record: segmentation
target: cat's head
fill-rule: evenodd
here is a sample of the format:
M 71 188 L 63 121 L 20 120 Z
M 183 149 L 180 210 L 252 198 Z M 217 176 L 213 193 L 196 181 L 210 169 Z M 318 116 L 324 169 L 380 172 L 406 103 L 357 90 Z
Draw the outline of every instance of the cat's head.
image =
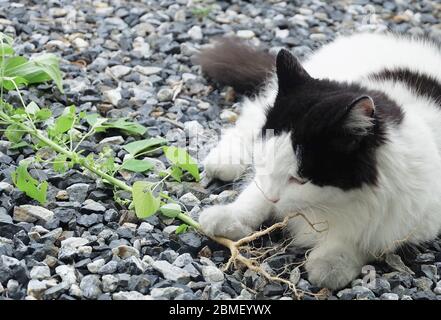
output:
M 359 188 L 366 184 L 375 185 L 378 181 L 378 172 L 376 154 L 376 149 L 387 140 L 386 122 L 400 122 L 402 117 L 401 110 L 383 94 L 376 91 L 371 91 L 357 85 L 313 78 L 305 70 L 297 59 L 286 50 L 281 50 L 277 57 L 276 70 L 278 81 L 278 92 L 273 106 L 268 109 L 266 122 L 263 128 L 263 137 L 262 144 L 256 148 L 255 157 L 256 181 L 268 199 L 275 201 L 287 199 L 296 202 L 300 208 L 306 203 L 318 202 L 325 197 L 331 197 L 349 190 Z

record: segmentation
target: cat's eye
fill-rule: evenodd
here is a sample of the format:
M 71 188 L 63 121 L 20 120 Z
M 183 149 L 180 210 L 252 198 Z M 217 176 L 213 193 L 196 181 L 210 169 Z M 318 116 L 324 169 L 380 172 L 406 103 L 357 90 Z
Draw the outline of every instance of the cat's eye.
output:
M 302 185 L 306 183 L 307 181 L 308 183 L 308 180 L 304 180 L 294 176 L 290 176 L 289 181 L 288 179 L 289 183 L 294 183 Z

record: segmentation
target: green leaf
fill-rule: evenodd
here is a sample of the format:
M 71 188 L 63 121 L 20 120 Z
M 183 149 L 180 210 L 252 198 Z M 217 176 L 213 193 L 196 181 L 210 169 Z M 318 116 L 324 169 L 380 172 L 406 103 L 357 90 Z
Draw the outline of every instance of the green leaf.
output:
M 0 55 L 1 57 L 12 56 L 15 52 L 13 48 L 10 44 L 2 43 L 0 43 Z
M 59 173 L 63 173 L 67 171 L 69 166 L 67 160 L 67 156 L 63 154 L 59 154 L 54 160 L 53 167 L 55 171 Z
M 47 181 L 40 183 L 29 174 L 27 168 L 27 164 L 22 164 L 17 167 L 17 169 L 11 174 L 13 182 L 17 188 L 33 199 L 38 201 L 40 204 L 44 204 L 46 201 L 46 197 L 48 185 Z
M 176 166 L 172 166 L 170 173 L 171 177 L 173 177 L 176 181 L 181 182 L 181 177 L 182 179 L 183 174 L 182 170 L 178 167 Z
M 100 118 L 98 114 L 96 113 L 91 113 L 93 114 L 88 114 L 84 117 L 87 123 L 91 126 L 95 125 L 95 124 L 98 120 L 98 118 Z M 104 119 L 103 117 L 102 119 Z
M 181 224 L 175 231 L 176 235 L 177 234 L 185 233 L 187 230 L 189 226 L 186 224 Z
M 198 181 L 200 179 L 198 167 L 196 162 L 184 149 L 173 146 L 163 146 L 163 150 L 166 157 L 172 164 L 188 172 Z
M 181 208 L 179 204 L 175 203 L 170 203 L 163 205 L 160 209 L 161 214 L 162 214 L 167 217 L 172 218 L 176 218 L 181 211 Z
M 15 143 L 9 147 L 10 150 L 14 150 L 19 149 L 30 145 L 28 143 L 24 141 L 19 141 L 21 142 Z
M 55 124 L 53 129 L 53 133 L 54 135 L 58 135 L 64 133 L 68 131 L 73 127 L 75 120 L 75 109 L 72 107 L 66 107 L 63 114 L 55 120 Z
M 143 135 L 147 129 L 143 126 L 137 123 L 129 121 L 126 119 L 119 119 L 112 121 L 101 117 L 97 114 L 90 114 L 84 117 L 90 126 L 95 126 L 95 130 L 98 132 L 104 132 L 109 129 L 118 129 L 124 131 L 129 134 L 136 135 Z
M 28 104 L 25 108 L 25 109 L 28 114 L 35 115 L 38 111 L 39 113 L 40 109 L 37 104 L 33 101 L 32 102 Z
M 25 133 L 21 127 L 16 124 L 12 124 L 7 127 L 5 132 L 4 134 L 9 141 L 13 143 L 17 143 L 21 142 L 22 138 Z
M 167 143 L 167 140 L 163 138 L 149 138 L 151 139 L 147 139 L 135 141 L 123 146 L 124 149 L 132 155 L 135 156 L 140 153 L 154 146 L 161 145 Z
M 15 90 L 17 85 L 17 87 L 19 87 L 23 84 L 27 86 L 28 82 L 25 78 L 17 76 L 14 77 L 9 77 L 9 79 L 6 79 L 6 77 L 2 78 L 0 78 L 0 84 L 7 90 Z
M 37 120 L 39 120 L 43 121 L 49 119 L 52 115 L 52 114 L 51 110 L 47 108 L 42 108 L 44 109 L 40 109 L 35 115 Z
M 147 160 L 130 159 L 126 161 L 121 165 L 120 169 L 122 169 L 134 172 L 144 172 L 150 170 L 154 167 L 153 163 Z
M 59 68 L 59 60 L 55 55 L 48 53 L 50 54 L 44 54 L 29 60 L 23 57 L 12 57 L 5 59 L 5 63 L 3 73 L 3 77 L 20 77 L 25 79 L 29 84 L 46 82 L 52 79 L 60 91 L 63 92 L 61 72 Z
M 138 135 L 143 135 L 146 131 L 147 129 L 143 126 L 137 123 L 129 121 L 125 119 L 119 119 L 113 122 L 108 122 L 104 124 L 103 125 L 104 128 L 110 128 L 123 130 L 129 134 Z
M 151 188 L 152 186 L 151 182 L 143 181 L 137 181 L 133 184 L 132 191 L 132 195 L 133 201 L 135 208 L 135 212 L 138 218 L 146 218 L 156 213 L 160 206 L 160 199 L 153 196 Z

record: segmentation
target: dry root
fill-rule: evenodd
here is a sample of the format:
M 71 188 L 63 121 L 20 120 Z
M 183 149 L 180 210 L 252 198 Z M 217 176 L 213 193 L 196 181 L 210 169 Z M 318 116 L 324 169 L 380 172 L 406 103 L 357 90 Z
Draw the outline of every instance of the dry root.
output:
M 280 276 L 287 271 L 287 266 L 281 274 L 275 275 L 271 274 L 263 269 L 259 261 L 266 257 L 266 258 L 271 257 L 273 252 L 285 252 L 286 248 L 294 241 L 292 240 L 283 242 L 283 244 L 275 248 L 274 247 L 257 249 L 248 247 L 250 243 L 262 237 L 271 233 L 276 230 L 285 228 L 288 224 L 290 219 L 297 218 L 299 217 L 304 219 L 315 232 L 322 232 L 326 230 L 321 230 L 315 227 L 319 224 L 323 224 L 323 222 L 313 223 L 308 220 L 304 214 L 300 213 L 296 213 L 285 217 L 283 221 L 274 224 L 264 230 L 258 231 L 236 241 L 221 237 L 212 237 L 213 240 L 229 249 L 231 254 L 231 255 L 227 263 L 224 267 L 224 271 L 229 269 L 232 265 L 236 268 L 240 265 L 259 274 L 269 281 L 287 285 L 289 290 L 293 293 L 294 297 L 298 299 L 302 298 L 305 292 L 297 289 L 294 283 Z M 307 294 L 318 297 L 322 296 L 326 292 L 320 292 L 317 294 L 307 293 Z M 252 257 L 247 257 L 242 254 L 242 252 L 246 252 Z M 298 267 L 305 262 L 298 264 L 297 267 Z

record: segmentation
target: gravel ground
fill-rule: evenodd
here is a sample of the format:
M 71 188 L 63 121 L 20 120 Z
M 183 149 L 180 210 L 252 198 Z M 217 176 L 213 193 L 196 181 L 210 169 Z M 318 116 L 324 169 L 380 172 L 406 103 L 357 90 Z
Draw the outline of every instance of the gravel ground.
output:
M 42 85 L 23 90 L 25 99 L 50 106 L 55 114 L 60 114 L 65 106 L 73 103 L 81 110 L 100 113 L 110 118 L 132 117 L 148 128 L 148 136 L 163 136 L 173 143 L 190 128 L 200 129 L 199 145 L 204 155 L 219 129 L 235 120 L 240 108 L 239 99 L 231 89 L 214 86 L 201 76 L 198 66 L 192 65 L 190 57 L 214 36 L 234 34 L 273 49 L 287 47 L 300 57 L 305 57 L 314 49 L 341 34 L 370 30 L 375 31 L 389 30 L 417 35 L 426 33 L 441 40 L 441 7 L 439 1 L 348 1 L 335 1 L 331 4 L 318 1 L 193 1 L 189 0 L 135 1 L 26 1 L 17 2 L 0 0 L 0 31 L 15 36 L 17 52 L 26 55 L 41 52 L 53 52 L 61 57 L 66 92 L 63 96 L 52 86 Z M 252 272 L 223 274 L 218 268 L 229 256 L 222 248 L 193 232 L 175 235 L 176 222 L 154 217 L 141 222 L 113 202 L 111 191 L 100 182 L 73 169 L 62 175 L 54 173 L 49 166 L 36 166 L 31 173 L 50 182 L 48 212 L 44 210 L 12 186 L 10 174 L 20 160 L 33 156 L 33 149 L 24 149 L 19 152 L 8 149 L 8 141 L 0 140 L 0 299 L 223 299 L 291 299 L 290 295 L 282 285 L 268 284 Z M 424 247 L 388 256 L 386 260 L 375 264 L 376 285 L 362 286 L 362 278 L 355 280 L 346 289 L 328 294 L 328 299 L 441 299 L 441 241 L 437 240 Z M 166 188 L 171 196 L 187 205 L 194 218 L 205 205 L 231 201 L 237 193 L 235 185 L 212 184 L 207 190 L 194 182 L 167 183 Z M 120 159 L 125 155 L 119 144 L 125 142 L 118 137 L 103 142 L 103 138 L 116 135 L 110 133 L 89 140 L 82 146 L 87 149 L 97 149 L 108 143 Z M 265 266 L 275 271 L 301 258 L 304 253 L 292 250 L 268 260 Z M 304 270 L 296 269 L 291 273 L 299 288 L 315 293 L 321 290 L 308 284 Z M 128 183 L 146 177 L 136 174 L 124 176 Z M 12 102 L 19 101 L 16 94 L 10 92 L 6 99 Z M 133 137 L 124 137 L 129 143 Z

